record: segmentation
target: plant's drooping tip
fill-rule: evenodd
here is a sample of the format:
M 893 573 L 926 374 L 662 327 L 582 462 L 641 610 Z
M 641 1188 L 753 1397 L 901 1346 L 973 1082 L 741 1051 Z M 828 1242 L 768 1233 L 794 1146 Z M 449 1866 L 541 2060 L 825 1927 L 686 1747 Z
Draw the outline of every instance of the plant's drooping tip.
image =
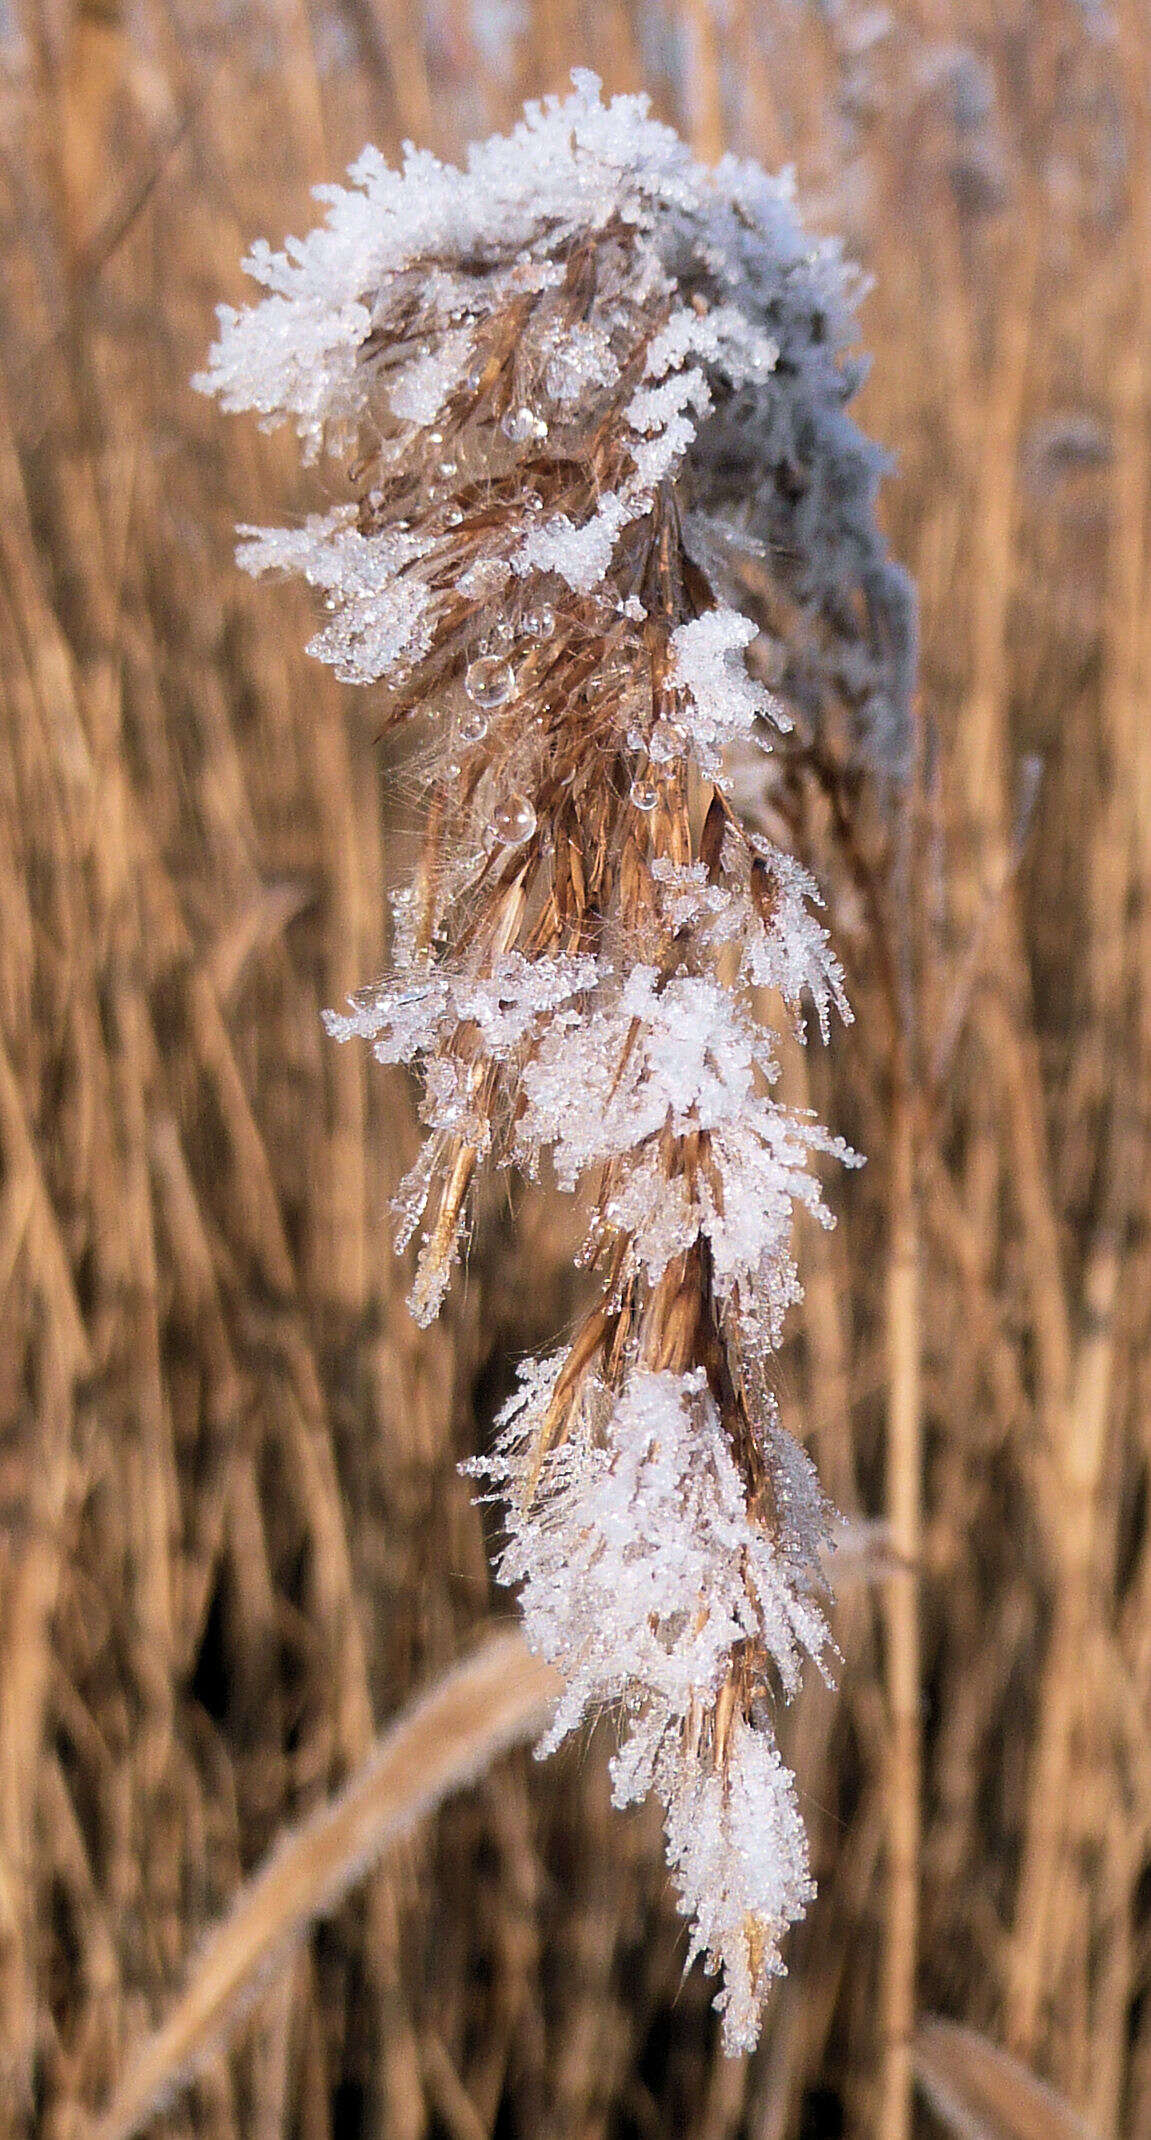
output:
M 530 109 L 513 136 L 474 147 L 462 171 L 410 150 L 399 173 L 366 150 L 311 237 L 247 262 L 269 294 L 247 313 L 225 310 L 204 386 L 347 463 L 349 500 L 297 529 L 243 530 L 242 564 L 299 569 L 326 597 L 329 616 L 311 651 L 380 692 L 387 725 L 419 720 L 428 770 L 427 832 L 416 881 L 394 893 L 394 971 L 328 1024 L 421 1071 L 427 1142 L 398 1199 L 399 1240 L 422 1236 L 412 1311 L 429 1322 L 448 1287 L 479 1165 L 552 1166 L 562 1186 L 589 1191 L 588 1258 L 601 1292 L 567 1350 L 525 1366 L 492 1454 L 472 1467 L 508 1504 L 501 1578 L 518 1584 L 529 1637 L 568 1677 L 548 1746 L 605 1703 L 619 1707 L 625 1732 L 612 1769 L 619 1804 L 658 1790 L 693 1952 L 718 1971 L 727 2049 L 751 2048 L 783 1934 L 811 1895 L 803 1830 L 770 1724 L 771 1700 L 827 1642 L 818 1600 L 824 1506 L 809 1463 L 777 1422 L 767 1363 L 797 1285 L 789 1244 L 796 1203 L 827 1219 L 808 1163 L 812 1152 L 854 1155 L 775 1099 L 772 1038 L 753 1013 L 755 991 L 846 1013 L 840 970 L 812 910 L 818 894 L 794 858 L 751 837 L 734 814 L 726 765 L 772 722 L 815 735 L 828 718 L 892 774 L 905 754 L 913 618 L 906 584 L 886 557 L 871 513 L 881 460 L 849 421 L 853 282 L 834 248 L 804 238 L 785 185 L 730 157 L 709 173 L 634 97 L 603 104 L 594 78 L 578 75 L 573 96 Z

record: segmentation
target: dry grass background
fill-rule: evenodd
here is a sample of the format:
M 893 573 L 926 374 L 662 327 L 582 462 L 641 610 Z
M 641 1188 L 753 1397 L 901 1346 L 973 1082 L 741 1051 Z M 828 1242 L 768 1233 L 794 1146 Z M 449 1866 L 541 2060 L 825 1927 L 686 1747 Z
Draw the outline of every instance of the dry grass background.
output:
M 375 1733 L 472 1646 L 494 1610 L 478 1513 L 454 1467 L 484 1433 L 518 1350 L 547 1341 L 571 1314 L 570 1216 L 539 1193 L 486 1205 L 466 1283 L 420 1335 L 392 1257 L 386 1203 L 415 1144 L 401 1076 L 327 1042 L 318 1021 L 386 962 L 385 889 L 412 834 L 418 800 L 383 762 L 369 705 L 302 653 L 309 610 L 295 587 L 252 587 L 231 564 L 234 520 L 297 513 L 311 501 L 284 442 L 223 417 L 189 390 L 242 252 L 315 220 L 309 193 L 370 137 L 451 151 L 591 62 L 611 89 L 645 86 L 706 156 L 729 141 L 770 164 L 794 161 L 812 214 L 876 275 L 862 420 L 898 452 L 884 505 L 896 552 L 918 577 L 924 611 L 920 767 L 879 905 L 813 774 L 781 764 L 776 796 L 829 890 L 859 1021 L 788 1069 L 872 1157 L 835 1185 L 835 1234 L 803 1243 L 808 1298 L 779 1369 L 785 1411 L 844 1510 L 878 1526 L 843 1572 L 835 1631 L 844 1661 L 835 1697 L 815 1686 L 785 1721 L 811 1831 L 820 1898 L 793 1945 L 759 2054 L 718 2058 L 707 1985 L 680 1981 L 655 1817 L 613 1815 L 598 1743 L 538 1768 L 507 1754 L 356 1885 L 336 1914 L 284 1950 L 149 2131 L 215 2140 L 894 2140 L 912 2129 L 1034 2139 L 1082 2130 L 1020 2067 L 1050 2083 L 1098 2136 L 1151 2134 L 1151 29 L 1141 0 L 528 0 L 500 15 L 433 0 L 27 0 L 0 7 L 0 2134 L 80 2138 L 176 2002 L 210 1931 L 276 1840 L 302 1828 L 366 1759 Z M 912 1017 L 894 1030 L 878 973 L 895 948 Z

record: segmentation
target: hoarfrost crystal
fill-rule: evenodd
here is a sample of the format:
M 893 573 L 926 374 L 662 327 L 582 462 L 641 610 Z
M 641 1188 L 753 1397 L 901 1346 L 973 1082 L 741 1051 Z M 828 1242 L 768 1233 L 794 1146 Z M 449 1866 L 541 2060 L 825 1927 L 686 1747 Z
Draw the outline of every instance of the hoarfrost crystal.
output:
M 351 500 L 295 529 L 244 530 L 244 567 L 301 571 L 330 611 L 310 650 L 349 679 L 378 686 L 385 728 L 418 718 L 430 802 L 415 883 L 394 895 L 393 972 L 327 1023 L 420 1074 L 426 1141 L 395 1202 L 400 1245 L 421 1234 L 411 1308 L 426 1323 L 445 1298 L 481 1165 L 551 1168 L 591 1211 L 584 1260 L 599 1286 L 566 1351 L 525 1365 L 492 1453 L 472 1467 L 508 1505 L 502 1580 L 519 1585 L 527 1633 L 567 1677 L 548 1745 L 607 1704 L 620 1711 L 616 1802 L 658 1791 L 692 1952 L 725 1976 L 718 1998 L 728 2049 L 750 2048 L 784 1934 L 811 1896 L 802 1823 L 768 1717 L 825 1645 L 818 1558 L 826 1521 L 815 1474 L 776 1416 L 767 1361 L 799 1286 L 790 1241 L 796 1206 L 829 1223 L 811 1160 L 854 1155 L 775 1097 L 776 1051 L 752 1010 L 755 991 L 775 989 L 801 1028 L 803 1001 L 847 1015 L 841 972 L 814 912 L 817 890 L 795 857 L 752 839 L 730 802 L 728 756 L 799 724 L 808 742 L 828 731 L 890 779 L 905 762 L 915 622 L 908 584 L 886 556 L 872 513 L 882 459 L 849 421 L 856 286 L 837 249 L 805 238 L 785 184 L 730 158 L 706 172 L 637 97 L 602 103 L 594 78 L 577 74 L 572 96 L 531 107 L 512 135 L 473 148 L 462 171 L 409 148 L 400 172 L 366 150 L 343 188 L 323 188 L 327 224 L 279 254 L 256 245 L 247 266 L 268 294 L 247 313 L 224 309 L 204 387 L 344 459 Z

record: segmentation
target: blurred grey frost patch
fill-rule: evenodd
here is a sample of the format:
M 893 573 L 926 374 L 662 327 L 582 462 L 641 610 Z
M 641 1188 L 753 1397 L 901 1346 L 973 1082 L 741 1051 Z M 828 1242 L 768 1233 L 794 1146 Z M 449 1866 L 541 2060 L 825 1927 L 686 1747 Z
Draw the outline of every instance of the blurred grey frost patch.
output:
M 516 62 L 516 48 L 530 26 L 530 11 L 525 0 L 471 0 L 470 19 L 475 42 L 486 69 L 504 77 L 512 72 Z

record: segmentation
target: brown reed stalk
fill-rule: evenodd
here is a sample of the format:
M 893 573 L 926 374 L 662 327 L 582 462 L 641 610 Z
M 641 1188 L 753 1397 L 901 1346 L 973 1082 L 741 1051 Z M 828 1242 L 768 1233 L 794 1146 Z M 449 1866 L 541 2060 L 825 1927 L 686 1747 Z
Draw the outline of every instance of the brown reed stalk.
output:
M 915 1104 L 905 1066 L 897 1067 L 892 1105 L 890 1219 L 886 1333 L 889 1358 L 887 1504 L 893 1565 L 884 1585 L 891 1760 L 887 1780 L 888 1848 L 886 1942 L 883 1979 L 884 2058 L 879 2126 L 885 2140 L 906 2140 L 912 2129 L 913 2043 L 916 2022 L 921 1864 L 921 1647 L 919 1627 L 922 1535 L 923 1438 L 922 1434 L 920 1264 Z

